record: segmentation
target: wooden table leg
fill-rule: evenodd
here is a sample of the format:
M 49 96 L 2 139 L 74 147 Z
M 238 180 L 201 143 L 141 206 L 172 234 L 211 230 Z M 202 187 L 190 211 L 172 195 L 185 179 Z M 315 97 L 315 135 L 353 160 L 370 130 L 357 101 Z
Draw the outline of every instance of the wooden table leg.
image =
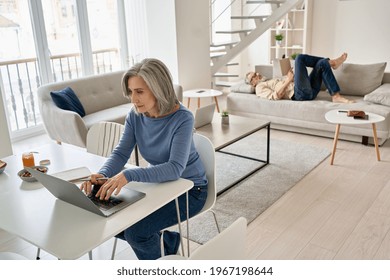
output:
M 337 124 L 336 127 L 334 139 L 332 152 L 331 156 L 331 160 L 330 165 L 333 165 L 335 153 L 336 151 L 337 144 L 340 128 L 341 125 L 339 124 Z
M 380 161 L 380 154 L 378 144 L 377 133 L 376 128 L 376 124 L 374 123 L 372 123 L 373 134 L 374 138 L 375 149 L 376 151 L 377 160 Z
M 198 108 L 200 108 L 200 98 L 198 98 Z
M 190 108 L 190 98 L 188 96 L 187 107 L 188 108 Z
M 217 98 L 215 95 L 214 98 L 216 105 L 217 110 L 218 114 L 220 111 L 218 101 L 217 102 Z

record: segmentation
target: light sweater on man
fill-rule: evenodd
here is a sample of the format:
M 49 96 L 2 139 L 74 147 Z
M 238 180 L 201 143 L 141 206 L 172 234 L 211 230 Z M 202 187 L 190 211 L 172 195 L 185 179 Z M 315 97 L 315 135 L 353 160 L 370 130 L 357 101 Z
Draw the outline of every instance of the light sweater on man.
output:
M 285 78 L 285 77 L 281 79 L 277 78 L 271 79 L 264 81 L 259 82 L 255 87 L 256 95 L 262 98 L 273 100 L 287 99 L 291 99 L 294 94 L 294 83 L 290 83 L 286 89 L 282 98 L 278 98 L 277 92 L 282 88 Z

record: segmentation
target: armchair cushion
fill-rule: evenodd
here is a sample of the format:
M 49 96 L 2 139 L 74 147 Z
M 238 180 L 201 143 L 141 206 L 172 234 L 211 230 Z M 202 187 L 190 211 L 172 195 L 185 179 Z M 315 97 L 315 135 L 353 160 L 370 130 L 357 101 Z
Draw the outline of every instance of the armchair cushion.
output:
M 67 87 L 63 89 L 58 91 L 54 91 L 50 92 L 50 94 L 53 100 L 57 107 L 61 108 L 61 109 L 73 111 L 77 113 L 82 117 L 86 116 L 85 115 L 85 111 L 79 99 L 74 92 L 70 87 Z

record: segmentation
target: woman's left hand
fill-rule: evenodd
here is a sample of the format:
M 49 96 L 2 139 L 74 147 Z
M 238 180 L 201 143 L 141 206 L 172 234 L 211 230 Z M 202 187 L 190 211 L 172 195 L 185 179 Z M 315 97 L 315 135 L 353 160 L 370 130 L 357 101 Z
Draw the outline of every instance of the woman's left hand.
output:
M 96 197 L 100 197 L 101 200 L 108 200 L 114 191 L 115 191 L 114 195 L 118 195 L 124 185 L 126 185 L 128 182 L 126 178 L 122 172 L 121 172 L 106 181 L 100 188 L 96 195 Z

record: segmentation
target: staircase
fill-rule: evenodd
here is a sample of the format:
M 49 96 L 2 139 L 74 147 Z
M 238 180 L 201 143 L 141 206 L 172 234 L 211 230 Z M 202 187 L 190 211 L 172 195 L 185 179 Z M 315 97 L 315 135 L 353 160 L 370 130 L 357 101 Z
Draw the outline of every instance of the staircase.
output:
M 254 6 L 250 15 L 233 15 L 229 18 L 232 21 L 231 26 L 236 25 L 233 22 L 239 20 L 241 28 L 242 27 L 250 25 L 247 21 L 254 21 L 254 28 L 243 28 L 220 31 L 220 30 L 215 31 L 216 34 L 227 34 L 238 39 L 220 43 L 212 43 L 210 46 L 211 72 L 213 83 L 213 87 L 229 87 L 233 83 L 224 81 L 216 80 L 219 78 L 224 78 L 237 77 L 240 75 L 234 74 L 230 74 L 229 71 L 225 72 L 221 72 L 221 69 L 227 70 L 231 66 L 239 65 L 238 63 L 232 62 L 239 54 L 269 29 L 288 12 L 299 4 L 303 4 L 304 0 L 266 0 L 250 1 L 248 0 L 241 4 L 242 10 L 249 10 L 248 5 Z M 257 15 L 254 15 L 261 5 L 269 5 L 271 13 L 266 15 L 261 14 Z M 228 7 L 212 21 L 211 29 L 213 29 L 213 23 L 225 12 L 231 7 Z M 213 0 L 211 4 L 211 14 L 213 14 L 213 5 L 219 0 Z M 231 0 L 230 6 L 237 5 L 236 0 Z

